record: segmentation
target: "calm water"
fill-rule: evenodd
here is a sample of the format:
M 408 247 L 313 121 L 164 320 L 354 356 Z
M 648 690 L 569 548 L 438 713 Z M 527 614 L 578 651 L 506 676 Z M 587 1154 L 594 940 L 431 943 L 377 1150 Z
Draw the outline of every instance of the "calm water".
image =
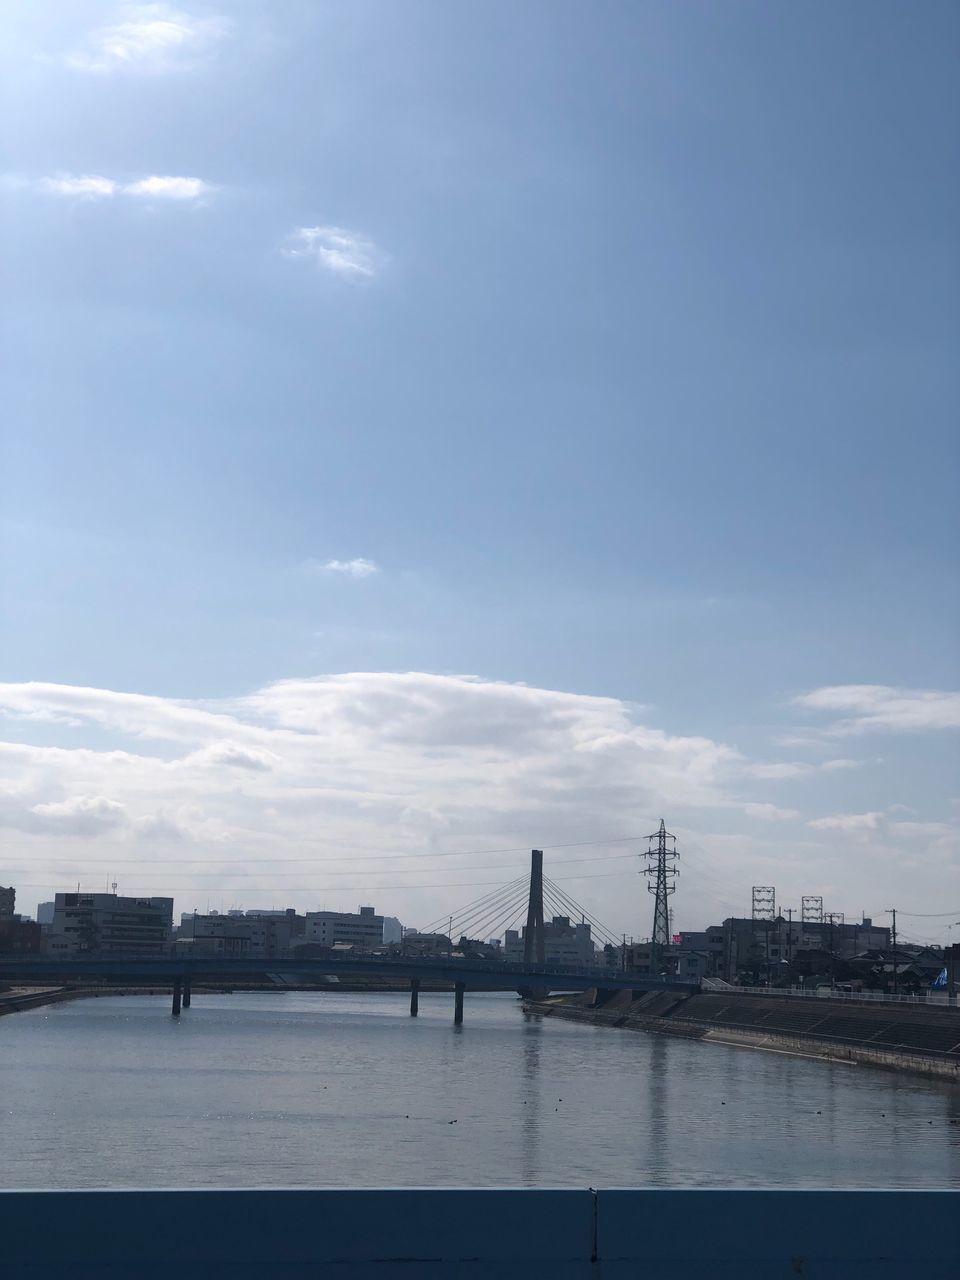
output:
M 178 1022 L 170 1018 L 168 998 L 138 997 L 89 1000 L 0 1018 L 0 1187 L 182 1186 L 531 1185 L 960 1186 L 960 1096 L 949 1087 L 872 1070 L 524 1016 L 512 995 L 467 995 L 464 1027 L 452 1026 L 452 996 L 421 995 L 419 1019 L 408 1017 L 406 996 L 278 995 L 199 996 Z

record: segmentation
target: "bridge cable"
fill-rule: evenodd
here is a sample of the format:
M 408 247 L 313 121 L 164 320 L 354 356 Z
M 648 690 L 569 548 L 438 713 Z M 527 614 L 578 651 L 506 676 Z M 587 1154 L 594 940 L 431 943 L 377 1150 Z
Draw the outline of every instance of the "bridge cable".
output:
M 577 915 L 589 921 L 600 937 L 612 940 L 618 941 L 613 933 L 595 916 L 547 877 L 544 877 L 544 885 L 562 902 Z
M 551 903 L 552 909 L 560 915 L 572 920 L 576 923 L 586 923 L 591 931 L 591 937 L 601 944 L 607 942 L 613 945 L 615 937 L 602 926 L 598 926 L 591 920 L 587 920 L 583 911 L 572 911 L 570 903 L 554 898 L 545 884 L 544 888 L 545 896 Z M 616 940 L 616 945 L 619 945 L 619 940 Z

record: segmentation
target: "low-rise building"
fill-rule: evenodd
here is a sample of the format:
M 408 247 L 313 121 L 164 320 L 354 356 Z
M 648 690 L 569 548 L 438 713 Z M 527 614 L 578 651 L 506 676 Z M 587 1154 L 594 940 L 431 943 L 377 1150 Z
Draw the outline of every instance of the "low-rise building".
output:
M 39 952 L 41 947 L 41 930 L 39 924 L 31 920 L 25 920 L 18 916 L 5 916 L 0 919 L 0 954 L 34 954 Z
M 717 977 L 729 982 L 743 981 L 767 983 L 789 981 L 813 959 L 812 953 L 824 952 L 836 960 L 848 960 L 867 948 L 885 948 L 889 946 L 890 930 L 884 926 L 876 926 L 867 916 L 856 922 L 842 922 L 838 920 L 804 921 L 780 916 L 772 920 L 731 917 L 703 931 L 688 931 L 680 934 L 680 950 L 704 953 L 705 976 Z
M 303 942 L 322 946 L 349 945 L 360 951 L 369 952 L 382 949 L 384 933 L 384 918 L 376 914 L 373 906 L 361 906 L 356 914 L 328 911 L 307 912 Z
M 138 955 L 159 955 L 169 952 L 172 931 L 173 899 L 162 897 L 136 898 L 107 893 L 59 893 L 55 897 L 53 919 L 48 928 L 46 949 L 50 955 L 65 956 L 88 953 Z
M 596 951 L 591 935 L 591 925 L 585 921 L 574 923 L 566 916 L 555 916 L 543 925 L 545 963 L 571 966 L 590 965 L 595 963 Z M 526 929 L 526 925 L 522 930 L 507 930 L 504 936 L 503 957 L 508 962 L 522 962 L 524 958 Z
M 0 886 L 0 919 L 7 918 L 12 918 L 15 913 L 16 890 L 12 887 L 6 887 Z
M 306 921 L 293 908 L 282 910 L 232 910 L 225 914 L 214 911 L 206 914 L 183 912 L 173 947 L 178 954 L 210 958 L 272 958 L 290 955 L 295 944 L 304 938 Z
M 448 956 L 452 954 L 452 940 L 448 935 L 440 933 L 422 933 L 414 928 L 408 928 L 404 932 L 399 948 L 401 954 L 413 956 L 434 957 Z

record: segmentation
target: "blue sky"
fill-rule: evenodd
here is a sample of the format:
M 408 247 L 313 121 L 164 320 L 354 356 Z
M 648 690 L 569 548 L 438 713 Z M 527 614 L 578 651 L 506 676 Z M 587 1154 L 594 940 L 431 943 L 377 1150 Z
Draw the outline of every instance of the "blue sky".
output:
M 265 869 L 249 893 L 274 897 L 264 812 L 275 806 L 287 840 L 326 838 L 334 848 L 394 848 L 403 813 L 377 804 L 411 768 L 419 816 L 403 852 L 498 846 L 653 830 L 662 812 L 738 904 L 754 882 L 782 884 L 782 902 L 825 885 L 840 910 L 937 909 L 946 876 L 957 887 L 957 292 L 956 51 L 960 17 L 953 3 L 437 3 L 149 5 L 15 0 L 7 5 L 4 242 L 3 636 L 12 786 L 3 850 L 10 880 L 40 886 L 114 858 L 134 891 L 140 863 L 181 857 L 177 895 L 199 893 L 191 858 L 218 857 Z M 155 777 L 155 760 L 216 747 L 205 728 L 164 738 L 154 721 L 119 722 L 108 694 L 148 695 L 164 705 L 233 709 L 222 741 L 245 738 L 258 689 L 315 698 L 314 716 L 347 715 L 353 807 L 292 816 L 320 754 L 290 763 L 273 736 L 252 784 L 206 778 L 185 801 Z M 515 794 L 467 798 L 466 774 L 530 766 L 522 734 L 502 739 L 501 681 L 543 691 L 534 719 L 568 695 L 607 748 L 610 733 L 662 733 L 662 752 L 577 776 L 571 810 L 550 804 L 583 747 L 582 728 L 536 757 L 540 809 Z M 354 731 L 357 718 L 327 688 L 279 682 L 366 672 L 347 686 L 405 741 L 402 763 Z M 616 928 L 642 934 L 648 904 L 610 879 L 594 886 Z M 690 871 L 685 924 L 721 907 Z M 473 729 L 471 769 L 433 778 L 437 754 L 461 752 Z M 144 774 L 129 791 L 108 752 L 132 746 Z M 434 912 L 401 895 L 397 914 L 438 914 L 451 900 L 442 890 Z M 325 887 L 290 882 L 290 899 L 307 906 Z M 284 699 L 264 734 L 287 733 L 292 706 Z M 76 687 L 103 693 L 77 713 Z M 477 676 L 466 691 L 435 676 Z M 681 753 L 686 782 L 664 764 Z

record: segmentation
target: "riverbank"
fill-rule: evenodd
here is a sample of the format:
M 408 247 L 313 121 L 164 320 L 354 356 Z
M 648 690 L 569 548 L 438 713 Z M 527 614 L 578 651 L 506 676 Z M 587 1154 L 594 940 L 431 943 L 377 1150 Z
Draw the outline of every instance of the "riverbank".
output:
M 653 993 L 631 1000 L 631 993 L 586 993 L 581 996 L 564 996 L 525 1002 L 524 1009 L 541 1015 L 615 1028 L 703 1040 L 725 1045 L 919 1074 L 960 1085 L 960 1012 L 953 1009 L 893 1006 L 860 1008 L 833 1000 L 792 1001 L 771 996 L 740 996 L 735 993 L 685 995 Z

